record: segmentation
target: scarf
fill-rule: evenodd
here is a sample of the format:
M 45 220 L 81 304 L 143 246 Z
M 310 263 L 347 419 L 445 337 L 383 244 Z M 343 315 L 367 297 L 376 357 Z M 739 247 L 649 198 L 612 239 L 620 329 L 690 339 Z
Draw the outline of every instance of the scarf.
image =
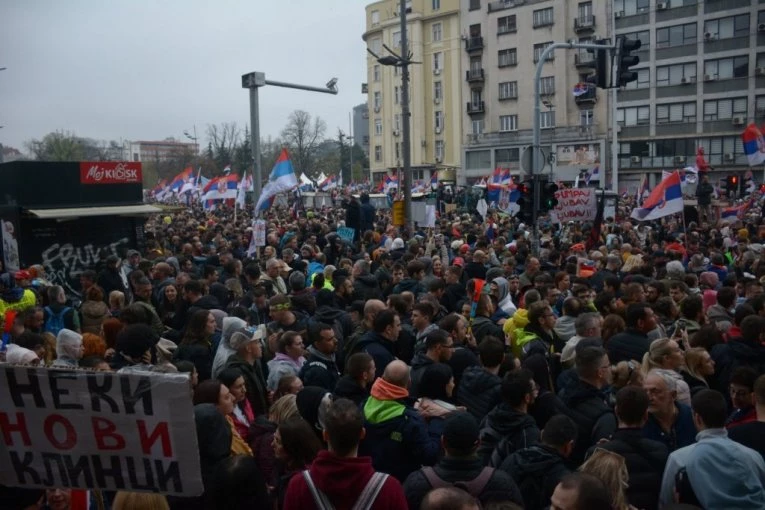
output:
M 388 382 L 381 377 L 376 379 L 371 389 L 370 394 L 373 397 L 379 400 L 396 400 L 408 397 L 409 393 L 407 389 L 398 386 Z

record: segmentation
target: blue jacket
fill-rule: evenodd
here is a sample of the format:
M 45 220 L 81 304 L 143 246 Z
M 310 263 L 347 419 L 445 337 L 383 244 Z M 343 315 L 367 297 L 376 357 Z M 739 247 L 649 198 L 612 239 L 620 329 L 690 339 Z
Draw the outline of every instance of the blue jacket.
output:
M 390 474 L 403 483 L 409 474 L 419 469 L 423 465 L 434 465 L 438 460 L 440 452 L 440 438 L 431 437 L 424 421 L 409 403 L 409 399 L 399 400 L 380 400 L 371 396 L 363 405 L 364 425 L 367 434 L 359 446 L 359 456 L 370 455 L 375 470 Z
M 691 408 L 686 405 L 675 402 L 678 412 L 677 418 L 670 433 L 665 433 L 653 415 L 649 413 L 648 419 L 643 428 L 643 436 L 648 439 L 656 440 L 665 444 L 671 452 L 694 443 L 696 439 L 696 429 L 693 419 Z
M 359 341 L 354 352 L 365 352 L 374 358 L 376 369 L 376 377 L 381 377 L 386 366 L 397 358 L 393 355 L 393 343 L 378 333 L 369 330 Z

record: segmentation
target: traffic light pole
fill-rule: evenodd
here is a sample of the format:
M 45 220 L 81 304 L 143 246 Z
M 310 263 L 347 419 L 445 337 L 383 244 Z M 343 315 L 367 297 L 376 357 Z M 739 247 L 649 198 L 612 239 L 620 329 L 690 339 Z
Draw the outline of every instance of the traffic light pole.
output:
M 540 157 L 541 147 L 541 126 L 540 122 L 541 108 L 541 78 L 546 60 L 557 49 L 581 49 L 604 50 L 612 50 L 616 48 L 616 44 L 606 45 L 579 43 L 553 43 L 546 47 L 540 56 L 536 69 L 534 84 L 534 112 L 532 158 L 532 164 L 528 172 L 533 184 L 532 195 L 534 199 L 534 205 L 532 219 L 532 242 L 531 247 L 533 255 L 538 255 L 540 247 L 538 231 L 538 214 L 541 197 L 539 174 L 541 170 L 541 161 Z

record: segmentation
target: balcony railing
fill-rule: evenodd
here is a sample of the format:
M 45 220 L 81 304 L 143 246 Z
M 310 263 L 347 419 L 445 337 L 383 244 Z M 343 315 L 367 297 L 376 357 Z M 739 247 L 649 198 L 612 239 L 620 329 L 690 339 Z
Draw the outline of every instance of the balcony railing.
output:
M 475 114 L 484 113 L 485 109 L 485 105 L 484 101 L 476 101 L 472 102 L 467 102 L 467 114 Z
M 578 67 L 595 67 L 595 59 L 594 54 L 588 53 L 585 49 L 574 54 L 575 60 L 575 65 Z
M 483 49 L 484 45 L 483 41 L 483 37 L 479 36 L 473 36 L 468 38 L 465 42 L 466 42 L 466 51 L 471 52 L 476 51 L 480 51 Z
M 484 75 L 484 68 L 478 69 L 471 69 L 466 72 L 466 82 L 483 82 L 485 78 Z
M 590 31 L 595 29 L 595 15 L 590 15 L 588 16 L 584 16 L 574 19 L 574 31 L 578 33 L 585 31 Z

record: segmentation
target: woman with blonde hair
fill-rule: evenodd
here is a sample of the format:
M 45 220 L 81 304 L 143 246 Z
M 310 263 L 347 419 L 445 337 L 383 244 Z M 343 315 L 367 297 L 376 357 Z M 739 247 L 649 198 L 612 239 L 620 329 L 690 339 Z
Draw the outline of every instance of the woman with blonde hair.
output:
M 715 362 L 711 357 L 708 351 L 702 347 L 693 347 L 687 351 L 685 357 L 686 363 L 681 373 L 683 379 L 688 385 L 692 394 L 700 390 L 709 388 L 709 382 L 705 379 L 715 374 Z
M 644 376 L 641 365 L 638 361 L 632 360 L 627 361 L 622 361 L 612 367 L 612 381 L 613 393 L 616 393 L 620 389 L 627 386 L 643 387 Z
M 122 491 L 118 491 L 112 504 L 112 510 L 169 510 L 169 506 L 165 496 L 159 494 L 132 492 Z
M 615 453 L 600 448 L 596 448 L 593 453 L 578 470 L 578 471 L 592 475 L 601 480 L 606 486 L 611 496 L 611 506 L 613 510 L 629 510 L 634 509 L 627 501 L 625 491 L 628 486 L 629 479 L 629 475 L 624 457 Z
M 249 444 L 263 476 L 270 485 L 273 480 L 276 460 L 273 445 L 273 438 L 279 424 L 292 417 L 299 416 L 295 394 L 287 394 L 274 402 L 269 409 L 268 420 L 264 422 L 256 421 L 250 425 Z
M 643 373 L 647 374 L 652 371 L 658 371 L 675 380 L 677 393 L 676 401 L 691 406 L 691 397 L 689 385 L 683 379 L 680 370 L 685 364 L 685 356 L 677 341 L 669 338 L 661 338 L 653 341 L 643 358 Z

